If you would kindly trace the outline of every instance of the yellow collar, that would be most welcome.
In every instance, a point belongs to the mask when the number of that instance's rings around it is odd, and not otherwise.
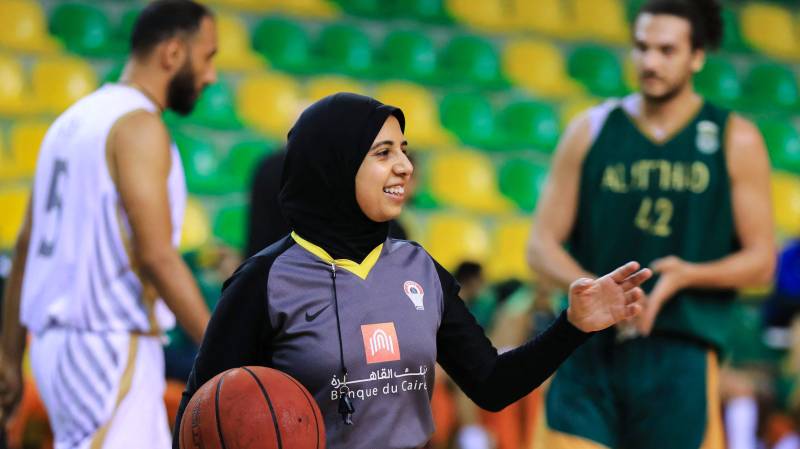
[[[302,238],[292,230],[291,236],[295,241],[299,245],[311,253],[327,263],[334,264],[351,272],[363,280],[365,280],[369,273],[376,263],[382,250],[383,243],[374,248],[360,264],[347,259],[334,259],[322,248]]]

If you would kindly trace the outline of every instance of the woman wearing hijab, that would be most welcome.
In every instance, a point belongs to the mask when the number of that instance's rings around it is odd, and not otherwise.
[[[569,290],[570,307],[538,338],[499,356],[458,296],[458,283],[418,243],[387,238],[387,222],[401,213],[405,186],[413,170],[405,154],[403,111],[364,96],[342,93],[321,99],[303,112],[289,134],[279,203],[293,233],[246,260],[224,286],[222,296],[209,324],[179,409],[177,424],[191,395],[214,375],[231,368],[247,365],[265,365],[286,372],[301,382],[313,394],[324,416],[327,446],[334,449],[421,448],[434,432],[430,406],[435,363],[439,363],[475,403],[489,410],[499,410],[530,392],[550,376],[564,359],[592,333],[638,314],[644,294],[638,286],[652,274],[632,262],[597,280],[580,279]]]

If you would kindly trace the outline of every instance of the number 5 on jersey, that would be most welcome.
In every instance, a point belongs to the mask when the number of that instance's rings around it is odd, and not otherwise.
[[[41,256],[50,257],[54,252],[55,246],[57,242],[61,219],[63,212],[63,198],[61,194],[62,189],[60,180],[65,179],[68,174],[67,165],[67,161],[60,159],[56,159],[53,165],[45,208],[45,228],[44,236],[38,248],[38,252]]]

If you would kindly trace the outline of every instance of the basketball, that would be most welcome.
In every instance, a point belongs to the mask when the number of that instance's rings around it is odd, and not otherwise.
[[[313,397],[298,381],[281,371],[259,366],[249,366],[228,370],[217,375],[199,388],[188,404],[182,419],[180,433],[180,449],[325,449],[325,433],[323,420],[319,409]]]

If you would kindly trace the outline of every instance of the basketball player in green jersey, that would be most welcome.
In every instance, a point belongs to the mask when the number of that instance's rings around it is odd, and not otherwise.
[[[770,282],[774,268],[774,244],[772,232],[768,158],[760,132],[750,121],[706,101],[693,90],[692,75],[703,68],[706,52],[717,47],[723,34],[720,6],[712,0],[647,0],[639,12],[632,29],[633,47],[632,54],[640,82],[639,92],[595,107],[576,119],[565,132],[553,162],[551,176],[541,199],[527,254],[533,269],[564,287],[610,269],[630,259],[650,266],[657,276],[644,287],[648,295],[644,312],[632,322],[597,335],[576,351],[556,373],[547,394],[539,440],[541,448],[688,449],[725,447],[716,386],[717,360],[731,326],[730,311],[736,288]]]

